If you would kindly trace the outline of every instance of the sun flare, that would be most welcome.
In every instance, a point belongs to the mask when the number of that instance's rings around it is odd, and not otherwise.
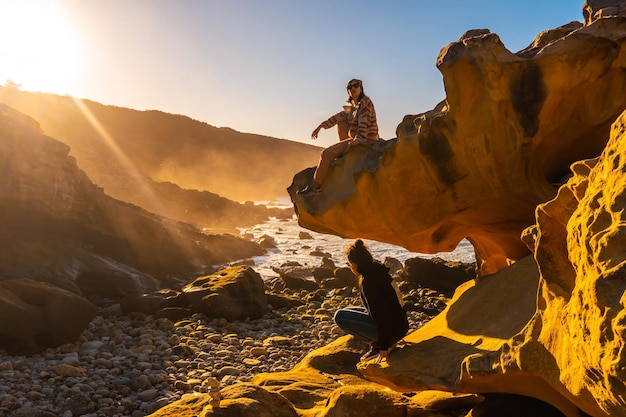
[[[58,0],[0,0],[0,86],[8,80],[21,85],[22,89],[63,94],[70,93],[81,77],[81,51],[80,38],[64,12],[64,8]]]

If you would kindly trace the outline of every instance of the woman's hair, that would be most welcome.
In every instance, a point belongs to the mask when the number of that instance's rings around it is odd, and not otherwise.
[[[347,257],[350,262],[356,264],[357,271],[362,272],[363,268],[373,263],[374,259],[364,243],[361,239],[357,239],[354,243],[349,246],[346,251]]]
[[[354,105],[361,101],[361,99],[365,96],[364,92],[363,83],[361,80],[353,78],[347,83],[346,87],[348,90],[348,96],[346,100],[346,102],[351,103],[349,104]],[[359,96],[355,99],[352,98],[349,93],[349,85],[353,83],[359,83],[361,87],[361,92]]]

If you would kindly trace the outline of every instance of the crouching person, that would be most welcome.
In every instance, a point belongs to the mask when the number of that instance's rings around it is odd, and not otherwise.
[[[334,318],[336,324],[347,333],[363,339],[370,344],[370,350],[361,357],[361,362],[376,358],[376,364],[388,357],[391,350],[407,333],[409,329],[408,319],[402,305],[401,296],[389,272],[389,268],[374,259],[362,240],[358,239],[348,247],[347,252],[348,263],[353,272],[358,276],[359,290],[363,305],[343,308],[336,312]]]

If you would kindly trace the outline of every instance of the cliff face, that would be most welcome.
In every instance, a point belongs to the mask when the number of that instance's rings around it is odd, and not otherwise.
[[[481,394],[497,392],[523,395],[547,402],[569,417],[588,415],[597,417],[626,416],[626,359],[623,352],[626,343],[624,295],[626,291],[625,199],[626,191],[626,112],[614,123],[609,143],[600,157],[576,163],[572,167],[573,177],[560,188],[557,197],[537,208],[537,224],[525,231],[524,238],[533,254],[494,274],[462,285],[445,311],[421,328],[405,338],[407,346],[395,352],[387,364],[361,363],[358,368],[367,378],[400,391],[434,390]]]
[[[599,158],[578,162],[572,166],[573,177],[560,189],[557,198],[538,207],[537,214],[537,225],[526,232],[525,238],[534,252],[542,277],[537,321],[532,334],[537,344],[545,349],[541,356],[547,357],[560,372],[559,387],[561,391],[574,396],[579,407],[592,415],[626,416],[626,358],[623,353],[626,342],[626,308],[624,296],[626,292],[626,225],[625,219],[626,199],[626,111],[613,125],[610,142]],[[522,343],[518,350],[522,353],[528,343]]]
[[[366,149],[353,150],[336,163],[324,186],[324,194],[304,198],[294,193],[297,188],[310,181],[311,171],[298,173],[289,189],[301,226],[314,230],[349,237],[363,237],[399,245],[416,252],[429,253],[452,250],[465,237],[474,245],[481,274],[493,273],[530,253],[519,237],[522,230],[533,223],[535,206],[552,198],[569,173],[569,165],[576,161],[598,156],[606,144],[611,124],[626,107],[626,24],[621,2],[604,2],[603,6],[589,1],[585,6],[585,25],[574,22],[538,35],[534,43],[518,53],[508,51],[497,36],[486,30],[472,30],[442,50],[437,60],[447,95],[446,100],[429,112],[405,117],[397,129],[397,139]]]
[[[76,164],[76,160],[68,155],[70,147],[43,134],[36,121],[0,103],[0,166],[4,167],[0,181],[0,280],[28,278],[48,282],[80,294],[95,294],[112,297],[120,297],[128,293],[148,291],[159,287],[157,280],[173,275],[183,275],[201,272],[215,264],[261,254],[265,252],[257,245],[232,236],[207,236],[189,225],[166,219],[135,206],[113,199],[96,186]]]

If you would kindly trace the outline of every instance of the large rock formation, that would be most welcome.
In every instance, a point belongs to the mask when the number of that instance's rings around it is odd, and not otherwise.
[[[431,111],[405,117],[397,129],[397,138],[377,144],[372,149],[354,148],[335,164],[319,196],[302,197],[295,193],[296,189],[310,181],[312,169],[297,174],[289,190],[301,225],[312,230],[351,238],[362,237],[396,244],[420,253],[451,251],[465,237],[474,245],[481,274],[492,273],[531,253],[520,239],[521,231],[533,223],[535,206],[554,197],[572,162],[598,156],[605,146],[611,124],[626,107],[626,27],[623,1],[589,1],[584,6],[585,24],[574,22],[540,34],[529,47],[516,53],[507,50],[497,35],[485,30],[471,30],[442,50],[437,60],[447,95],[446,100]]]
[[[626,291],[626,244],[625,240],[626,184],[626,111],[614,124],[610,141],[601,157],[572,165],[573,176],[559,191],[557,197],[537,208],[537,223],[523,234],[534,254],[494,274],[462,285],[445,311],[405,339],[408,345],[394,353],[387,364],[364,363],[359,365],[361,372],[370,379],[400,391],[412,391],[428,389],[470,393],[506,392],[536,398],[553,405],[569,417],[588,415],[596,417],[626,416],[626,359],[623,354],[626,341],[624,295]]]
[[[358,370],[370,380],[402,392],[433,390],[474,394],[505,393],[536,399],[552,405],[567,417],[626,416],[625,332],[626,248],[624,233],[626,202],[626,1],[586,1],[583,25],[574,23],[540,34],[532,45],[514,55],[505,50],[497,37],[487,31],[472,31],[442,50],[438,62],[449,97],[434,111],[404,118],[396,139],[351,152],[338,161],[321,196],[302,198],[292,191],[310,179],[310,170],[296,175],[290,190],[301,224],[316,230],[348,236],[362,236],[399,244],[419,252],[449,250],[464,236],[474,244],[483,276],[461,285],[445,312],[405,338],[405,344],[384,363],[359,363]],[[339,195],[334,187],[349,184],[348,177],[353,185]],[[377,158],[374,168],[365,158]]]
[[[573,164],[574,177],[560,190],[556,199],[539,207],[537,211],[537,226],[526,237],[534,251],[542,277],[538,313],[527,332],[525,342],[515,349],[523,354],[525,350],[538,351],[537,359],[550,361],[551,368],[539,369],[536,364],[533,371],[540,374],[584,411],[593,416],[626,416],[626,358],[623,353],[626,342],[625,316],[626,270],[625,212],[626,207],[626,112],[614,123],[610,141],[600,158]],[[559,382],[551,379],[558,369],[560,377]]]

